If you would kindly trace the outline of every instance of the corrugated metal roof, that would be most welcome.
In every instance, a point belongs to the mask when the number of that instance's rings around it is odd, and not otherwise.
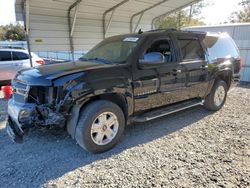
[[[70,50],[70,45],[67,12],[69,8],[76,0],[30,0],[30,43],[32,51],[53,51]],[[110,22],[109,29],[105,36],[111,36],[130,32],[130,20],[133,15],[139,12],[147,9],[157,4],[157,6],[145,12],[141,18],[140,24],[137,28],[137,32],[140,29],[147,30],[151,30],[151,21],[156,17],[167,12],[173,11],[178,8],[190,4],[199,0],[127,0],[126,2],[117,8],[113,14],[112,22]],[[79,5],[78,10],[73,37],[74,45],[75,50],[87,50],[103,39],[103,21],[102,21],[104,12],[116,5],[124,1],[125,0],[82,0]],[[16,0],[16,16],[17,20],[23,20],[22,11],[22,3],[25,0]],[[137,27],[137,22],[140,18],[140,14],[133,18],[133,24],[132,25],[133,29]],[[105,21],[108,23],[112,13],[110,11],[106,16]],[[71,18],[73,21],[74,14],[74,10],[72,10]]]

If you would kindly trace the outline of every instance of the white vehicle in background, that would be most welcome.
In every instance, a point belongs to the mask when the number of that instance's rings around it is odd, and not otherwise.
[[[30,64],[29,54],[27,50],[23,49],[9,48],[0,48],[0,86],[4,85],[9,84],[11,80],[15,77],[16,74],[19,70],[31,67]],[[31,52],[33,66],[37,66],[45,64],[45,61],[41,58],[36,55],[36,54]]]

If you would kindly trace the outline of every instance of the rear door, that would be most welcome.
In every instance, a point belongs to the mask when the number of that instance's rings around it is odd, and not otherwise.
[[[0,50],[0,80],[4,80],[5,81],[13,79],[16,73],[16,67],[12,60],[12,56],[11,51],[6,50],[2,50],[1,52]]]
[[[205,51],[204,51],[199,38],[195,35],[180,35],[178,36],[177,37],[177,42],[180,52],[180,65],[184,67],[185,71],[187,74],[187,82],[188,98],[204,97],[204,94],[205,96],[208,85],[208,66],[205,55]]]

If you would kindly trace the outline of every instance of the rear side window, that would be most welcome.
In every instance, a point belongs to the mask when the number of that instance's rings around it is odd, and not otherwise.
[[[13,60],[25,60],[29,59],[29,58],[28,54],[21,52],[12,52],[13,58]]]
[[[211,61],[215,60],[219,58],[232,58],[230,57],[238,58],[239,56],[239,52],[235,44],[231,38],[226,35],[218,37],[214,36],[206,36],[205,41],[206,46],[207,44],[208,52],[208,56],[209,60]]]
[[[178,42],[178,44],[181,51],[182,60],[184,61],[193,60],[203,60],[204,58],[203,51],[201,47],[200,43],[198,39],[180,39],[179,37]]]
[[[0,61],[11,61],[12,60],[11,57],[11,52],[9,51],[0,51]]]

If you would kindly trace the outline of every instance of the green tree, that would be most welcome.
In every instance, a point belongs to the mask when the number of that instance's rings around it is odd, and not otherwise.
[[[237,23],[250,22],[250,0],[244,0],[240,2],[239,5],[241,8],[241,10],[234,12],[232,14],[229,19],[231,23]]]
[[[155,28],[159,29],[166,28],[174,28],[179,29],[183,27],[193,26],[198,25],[204,25],[204,23],[200,20],[202,19],[201,14],[203,8],[207,6],[211,5],[211,0],[203,0],[199,2],[181,10],[173,13],[164,17],[159,18],[156,20],[155,21]]]
[[[174,28],[179,29],[183,27],[198,25],[204,25],[204,23],[198,19],[190,17],[186,11],[182,10],[180,11],[172,14],[161,19],[156,20],[155,25],[157,29],[170,28]]]
[[[9,40],[18,41],[16,40],[20,41],[25,40],[25,34],[23,26],[20,24],[12,25],[14,24],[8,24],[10,25],[2,26],[0,28],[0,40]]]
[[[5,31],[3,27],[1,25],[0,28],[0,40],[3,40],[4,38]]]

